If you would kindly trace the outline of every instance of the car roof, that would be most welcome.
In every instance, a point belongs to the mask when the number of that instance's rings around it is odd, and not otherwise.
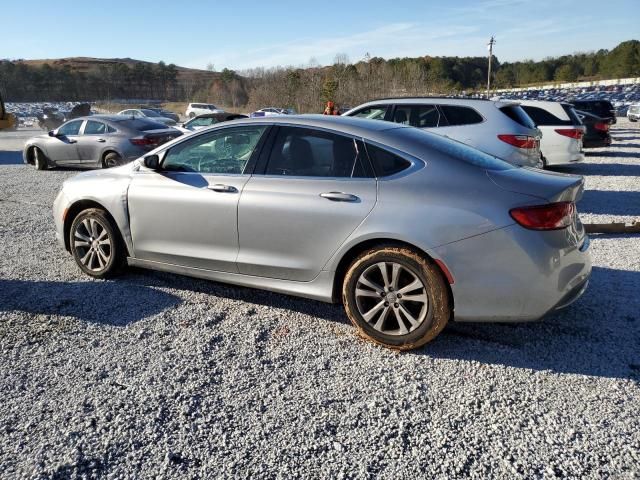
[[[432,101],[437,100],[438,104],[459,105],[468,105],[472,103],[478,106],[483,105],[488,105],[505,106],[518,104],[518,100],[493,100],[481,98],[456,98],[440,96],[418,96],[414,97],[396,97],[382,98],[368,101],[353,108],[354,109],[367,105],[374,104],[414,104],[429,103]]]
[[[197,118],[225,118],[231,116],[240,116],[240,118],[248,118],[248,116],[244,114],[240,114],[228,112],[212,112],[210,113],[200,114],[194,117],[194,119]]]
[[[381,132],[401,128],[413,128],[411,127],[391,122],[382,122],[378,120],[365,119],[356,117],[334,116],[315,114],[307,114],[303,115],[290,115],[263,117],[250,118],[234,120],[233,124],[243,123],[248,124],[263,123],[261,124],[290,125],[317,128],[334,129],[354,136],[365,137],[369,135],[373,132]]]

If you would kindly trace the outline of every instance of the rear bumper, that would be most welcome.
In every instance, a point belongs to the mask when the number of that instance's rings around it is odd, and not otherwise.
[[[434,249],[434,255],[445,263],[455,279],[451,287],[454,299],[454,319],[458,321],[479,322],[525,322],[538,320],[551,311],[567,306],[578,298],[586,288],[592,269],[588,237],[584,236],[578,241],[576,231],[568,229],[545,232],[527,230],[517,225],[511,226]]]
[[[605,136],[593,136],[583,138],[583,148],[596,148],[607,147],[611,145],[612,141],[610,134]]]
[[[581,152],[565,152],[547,156],[549,157],[545,156],[546,160],[547,166],[558,165],[563,165],[581,162],[584,161],[585,155]]]

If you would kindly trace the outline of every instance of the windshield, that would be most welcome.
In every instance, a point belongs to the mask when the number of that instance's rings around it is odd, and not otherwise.
[[[148,117],[161,117],[161,116],[158,112],[148,109],[141,109],[142,112]]]

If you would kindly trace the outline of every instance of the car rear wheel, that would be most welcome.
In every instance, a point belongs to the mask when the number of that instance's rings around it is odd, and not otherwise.
[[[441,273],[438,268],[421,255],[407,248],[391,246],[384,246],[369,250],[361,254],[351,265],[345,277],[343,285],[343,301],[346,313],[361,335],[374,342],[393,349],[406,350],[417,348],[434,339],[445,328],[450,315],[449,294]]]
[[[37,170],[44,170],[48,168],[48,162],[46,157],[42,151],[37,147],[33,147],[32,156],[33,154],[34,165]]]
[[[122,159],[120,155],[114,152],[110,152],[104,157],[103,164],[103,168],[111,168],[116,167],[122,165]]]
[[[124,245],[116,228],[103,210],[93,208],[82,211],[74,220],[71,227],[69,241],[72,255],[80,268],[83,272],[95,278],[106,278],[116,275],[122,268],[126,257]]]

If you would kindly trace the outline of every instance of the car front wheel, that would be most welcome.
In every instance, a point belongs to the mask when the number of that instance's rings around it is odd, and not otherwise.
[[[393,349],[406,350],[417,348],[434,339],[445,327],[450,316],[450,307],[448,290],[439,269],[421,255],[407,248],[392,246],[385,246],[363,252],[351,265],[345,277],[343,285],[343,302],[347,315],[363,337],[374,342]]]
[[[34,165],[37,170],[44,170],[48,168],[48,162],[46,157],[42,151],[37,147],[33,147],[33,155]]]
[[[74,220],[71,227],[69,240],[72,254],[77,264],[84,273],[96,278],[107,278],[113,276],[119,272],[124,264],[125,256],[125,250],[119,234],[111,221],[103,210],[93,208],[82,211]]]

